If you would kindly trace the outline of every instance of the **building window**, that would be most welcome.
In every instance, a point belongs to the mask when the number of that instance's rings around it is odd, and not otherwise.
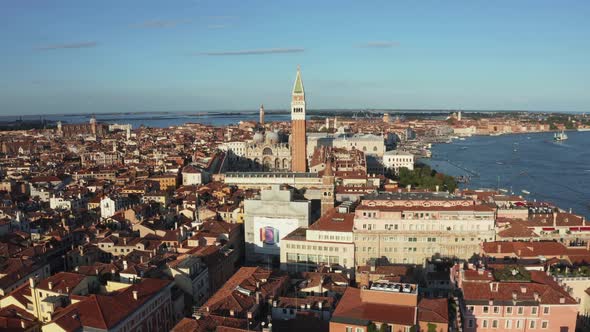
[[[512,329],[512,320],[506,320],[505,328],[508,329]]]
[[[474,321],[473,319],[469,319],[467,325],[468,328],[473,328],[474,326]]]
[[[346,332],[353,332],[353,328],[348,326],[346,328]]]
[[[524,311],[524,308],[522,307],[518,307],[517,310],[517,314],[519,315],[523,315]]]
[[[537,315],[537,312],[538,308],[536,307],[532,307],[531,310],[532,315]]]
[[[516,329],[518,329],[522,328],[522,320],[516,320],[516,324],[515,325]]]
[[[482,327],[484,328],[488,328],[488,322],[487,320],[483,320],[482,323]]]
[[[361,328],[357,327],[356,330],[356,332],[363,332],[363,328]]]
[[[506,314],[511,315],[513,311],[513,308],[511,307],[506,307]]]
[[[531,329],[535,329],[536,327],[536,321],[534,320],[530,320],[529,323],[529,328]]]
[[[547,306],[543,308],[543,313],[544,315],[548,315],[549,314],[549,310],[550,310],[548,306]]]
[[[498,306],[494,306],[493,308],[493,312],[496,314],[500,313],[499,312],[499,307]]]
[[[547,329],[548,327],[548,321],[542,321],[541,328],[543,329]]]
[[[483,309],[483,313],[488,313],[489,311],[489,307],[488,306],[484,306]]]

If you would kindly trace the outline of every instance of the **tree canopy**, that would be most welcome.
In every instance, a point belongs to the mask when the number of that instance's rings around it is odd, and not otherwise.
[[[437,185],[439,186],[439,190],[453,192],[457,187],[457,182],[454,177],[437,172],[426,165],[421,165],[412,170],[405,168],[399,168],[399,184],[404,187],[410,185],[416,188],[435,190]]]

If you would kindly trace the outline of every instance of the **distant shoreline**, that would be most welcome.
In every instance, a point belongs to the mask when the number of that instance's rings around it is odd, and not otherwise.
[[[566,111],[544,110],[482,110],[448,109],[379,109],[375,108],[355,109],[309,109],[308,114],[312,115],[328,113],[336,113],[349,114],[357,112],[363,112],[373,114],[380,114],[387,113],[403,115],[408,114],[442,114],[460,111],[464,113],[472,114],[521,113],[556,114],[571,114],[576,115],[586,113],[582,111]],[[76,113],[56,113],[40,115],[39,113],[35,114],[16,115],[0,115],[0,121],[5,121],[9,119],[17,120],[22,117],[24,119],[37,119],[51,117],[89,117],[94,115],[98,118],[109,116],[134,115],[146,115],[150,116],[167,115],[199,116],[222,115],[257,114],[259,110],[224,110],[196,111],[146,111],[124,112]],[[265,114],[289,114],[289,109],[265,109]]]

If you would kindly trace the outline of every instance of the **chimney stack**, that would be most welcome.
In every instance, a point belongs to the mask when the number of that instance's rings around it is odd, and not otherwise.
[[[51,291],[53,288],[53,284],[50,280],[48,283],[48,286]]]
[[[132,291],[134,300],[138,300],[138,291],[134,290]]]

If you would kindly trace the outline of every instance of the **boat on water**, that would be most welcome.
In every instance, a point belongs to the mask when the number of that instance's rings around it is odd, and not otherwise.
[[[527,195],[531,193],[530,192],[526,190],[522,190],[522,193],[527,194]]]
[[[590,131],[590,127],[581,127],[583,128],[578,128],[577,131],[583,131],[581,132]]]
[[[554,141],[558,142],[563,141],[568,139],[568,137],[566,133],[563,130],[554,134]]]

